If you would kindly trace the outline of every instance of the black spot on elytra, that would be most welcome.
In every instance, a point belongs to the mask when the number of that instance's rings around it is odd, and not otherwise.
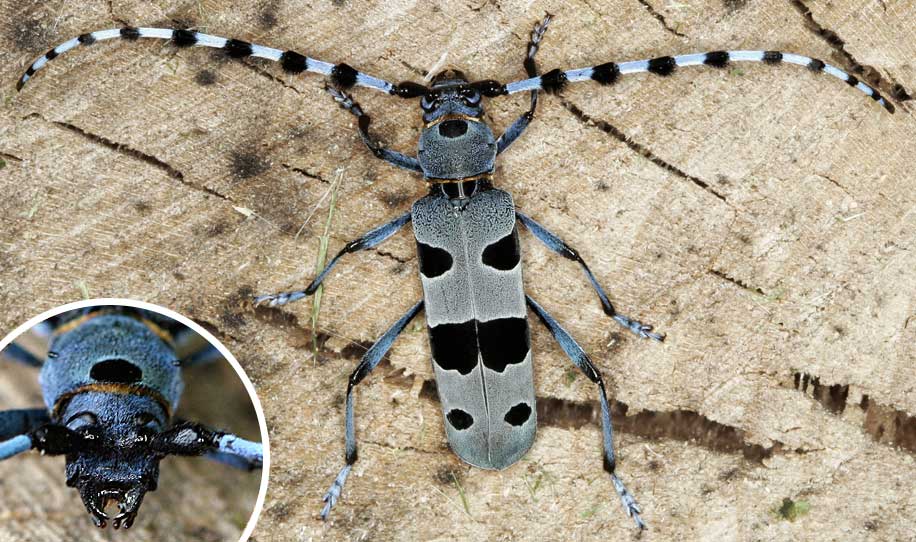
[[[435,363],[444,370],[453,370],[462,375],[467,375],[478,365],[478,359],[476,321],[471,321],[455,324],[441,324],[429,328],[429,334],[432,356]]]
[[[131,41],[139,39],[140,35],[138,28],[130,26],[125,26],[120,29],[120,37],[126,40]]]
[[[468,413],[460,409],[452,409],[447,413],[446,417],[449,423],[457,430],[465,430],[469,428],[473,425],[474,421],[473,417]]]
[[[819,72],[823,70],[825,66],[824,62],[818,59],[812,59],[807,65],[808,69],[815,72]]]
[[[511,425],[518,427],[527,422],[531,415],[532,409],[527,403],[522,402],[513,406],[513,407],[508,410],[504,417],[505,421]]]
[[[439,124],[438,127],[438,131],[441,136],[448,138],[457,138],[467,133],[468,129],[468,125],[467,121],[457,119],[459,120],[448,120]]]
[[[484,365],[495,372],[503,373],[508,365],[522,363],[525,359],[530,348],[530,337],[528,323],[526,318],[503,318],[485,322],[481,322],[477,324],[478,341]]]
[[[263,173],[269,169],[270,165],[267,161],[256,154],[250,152],[238,151],[231,154],[232,170],[235,176],[241,179],[245,179],[253,177]]]
[[[196,83],[202,86],[207,86],[215,84],[217,78],[216,73],[210,70],[203,69],[205,70],[201,70],[196,74],[194,79]]]
[[[440,276],[448,271],[453,266],[453,259],[447,250],[427,245],[418,241],[417,243],[420,268],[421,273],[428,278],[434,278]]]
[[[482,262],[489,267],[504,271],[512,270],[519,264],[520,258],[520,251],[516,227],[512,231],[501,239],[487,246],[482,253]]]
[[[252,55],[252,48],[251,43],[242,40],[234,39],[228,39],[223,48],[227,55],[233,58],[243,58]]]
[[[100,382],[109,382],[129,384],[139,382],[142,378],[142,370],[136,365],[125,360],[115,359],[113,360],[107,360],[94,364],[90,370],[90,378]]]

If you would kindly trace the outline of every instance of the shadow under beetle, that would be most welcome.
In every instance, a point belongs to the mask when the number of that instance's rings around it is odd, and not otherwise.
[[[435,76],[430,86],[409,82],[395,84],[356,70],[345,63],[333,64],[300,54],[184,29],[126,27],[87,33],[57,46],[31,64],[18,83],[18,89],[49,61],[72,48],[110,39],[162,38],[179,47],[202,46],[220,49],[233,58],[253,57],[278,62],[287,73],[314,72],[331,78],[327,90],[342,107],[358,118],[359,135],[372,154],[390,164],[423,175],[430,193],[415,203],[409,212],[347,244],[304,290],[260,296],[255,301],[277,307],[313,294],[343,254],[376,247],[411,222],[417,243],[424,296],[369,349],[350,378],[346,397],[345,464],[325,496],[321,517],[326,519],[339,498],[346,479],[358,456],[353,415],[355,386],[376,367],[397,336],[418,313],[425,308],[435,374],[449,443],[461,460],[483,468],[502,469],[516,462],[530,448],[537,428],[527,307],[550,331],[566,355],[598,388],[601,403],[605,469],[627,513],[643,529],[639,506],[616,474],[610,411],[602,376],[580,346],[541,305],[523,292],[517,221],[554,252],[579,263],[608,316],[644,339],[664,340],[651,327],[617,312],[594,275],[574,249],[530,217],[516,210],[511,195],[491,186],[496,160],[525,130],[535,115],[539,89],[556,94],[570,83],[591,81],[608,87],[626,75],[646,72],[667,77],[682,67],[702,65],[722,69],[734,62],[760,62],[770,65],[793,64],[840,79],[860,91],[890,112],[895,109],[879,92],[856,77],[815,58],[776,51],[714,51],[551,71],[539,76],[534,58],[550,19],[549,15],[534,27],[523,64],[528,78],[504,84],[494,80],[471,81],[458,71],[447,70]],[[369,135],[370,117],[342,90],[355,86],[367,87],[401,98],[420,98],[423,125],[416,158],[383,147]],[[483,119],[482,97],[492,98],[530,91],[530,107],[497,138]]]
[[[104,528],[110,520],[115,529],[132,526],[146,492],[157,489],[160,461],[168,455],[203,456],[235,467],[250,470],[262,467],[262,445],[194,422],[174,422],[173,415],[183,391],[182,368],[224,359],[212,345],[191,353],[182,361],[175,354],[197,334],[180,323],[156,313],[132,307],[99,306],[71,311],[50,318],[32,330],[47,336],[49,351],[44,361],[14,342],[1,353],[6,358],[41,369],[39,379],[46,408],[0,411],[0,461],[34,448],[43,454],[66,456],[66,484],[77,489],[96,526]],[[118,514],[111,518],[105,508],[116,502]]]

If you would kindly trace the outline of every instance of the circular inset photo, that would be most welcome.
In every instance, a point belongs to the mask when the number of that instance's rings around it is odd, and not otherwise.
[[[265,418],[251,383],[227,348],[198,324],[169,310],[154,305],[122,299],[97,299],[62,306],[33,318],[0,340],[0,540],[110,540],[101,528],[132,529],[131,540],[186,540],[243,541],[248,538],[263,504],[269,464]]]

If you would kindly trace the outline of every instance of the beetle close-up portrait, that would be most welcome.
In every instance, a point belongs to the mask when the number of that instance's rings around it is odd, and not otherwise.
[[[0,285],[6,324],[27,311],[92,295],[123,296],[163,304],[199,323],[235,353],[263,403],[271,444],[270,486],[252,540],[632,540],[901,540],[916,532],[916,388],[916,112],[916,44],[910,36],[916,1],[615,0],[525,3],[499,0],[391,2],[265,0],[238,5],[219,1],[165,0],[9,5],[0,11],[5,107],[0,122],[4,227]],[[151,438],[151,455],[222,454],[223,434],[199,430],[210,449],[182,449],[180,424]],[[66,424],[0,444],[0,455],[29,447],[62,454],[76,430]],[[110,496],[131,510],[131,491],[92,488],[83,499],[91,512]]]
[[[55,510],[58,490],[36,491],[44,481],[42,470],[30,472],[44,456],[64,456],[65,466],[61,484],[75,489],[91,520],[73,527],[71,534],[84,532],[89,524],[100,528],[131,529],[137,520],[146,496],[160,487],[160,462],[170,456],[200,456],[246,474],[228,476],[234,485],[225,486],[218,480],[207,480],[206,469],[183,469],[185,479],[167,478],[164,482],[182,487],[171,488],[166,501],[157,500],[151,522],[160,524],[154,529],[141,527],[140,540],[160,532],[165,540],[188,540],[204,534],[236,540],[254,511],[264,461],[262,444],[184,417],[196,412],[216,413],[223,422],[232,415],[231,425],[258,434],[254,408],[243,384],[218,347],[170,316],[134,306],[83,303],[81,307],[57,311],[10,340],[0,352],[3,361],[0,399],[6,408],[9,396],[34,396],[28,385],[16,385],[36,373],[44,406],[0,410],[0,468],[9,474],[28,452],[39,452],[37,458],[19,463],[17,475],[3,474],[10,491],[18,495],[31,494],[27,509],[39,511],[28,522],[20,518],[23,513],[10,498],[3,501],[10,521],[4,528],[16,537],[44,539],[64,526],[41,516],[41,510]],[[202,505],[195,492],[214,501],[192,515],[207,516],[212,505],[238,516],[203,526],[190,519],[181,520],[181,512]],[[19,479],[30,477],[34,481],[14,491]],[[11,362],[27,369],[14,371]],[[225,393],[214,396],[213,390],[222,388]],[[181,529],[197,531],[192,537]],[[241,404],[229,406],[228,398]]]

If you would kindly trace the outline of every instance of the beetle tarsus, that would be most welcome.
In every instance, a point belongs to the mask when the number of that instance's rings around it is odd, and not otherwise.
[[[270,307],[279,307],[306,297],[306,293],[303,291],[295,291],[293,292],[287,292],[263,295],[254,297],[253,302],[255,306],[259,306],[265,304]]]
[[[324,505],[320,515],[322,520],[327,520],[331,510],[340,498],[343,486],[352,467],[352,465],[348,464],[342,468],[329,489],[323,497]]]
[[[626,327],[632,332],[642,338],[646,338],[661,342],[665,340],[665,335],[663,334],[652,332],[653,326],[634,320],[622,315],[616,314],[612,318],[625,327]]]

